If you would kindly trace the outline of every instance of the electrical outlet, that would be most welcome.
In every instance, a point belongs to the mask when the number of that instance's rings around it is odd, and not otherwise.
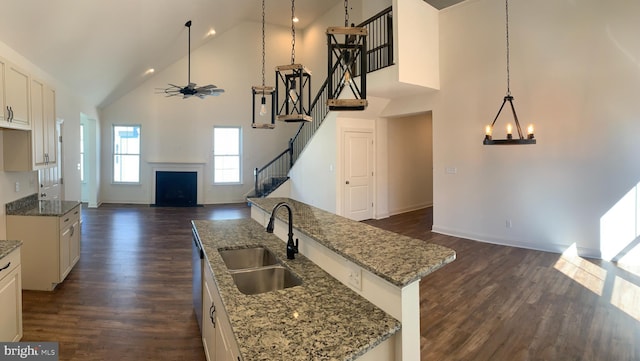
[[[445,173],[448,174],[457,174],[457,168],[455,167],[446,167],[445,169]]]
[[[348,267],[348,282],[350,286],[357,290],[361,290],[362,288],[362,278],[361,276],[362,272],[361,268],[355,265],[350,264]]]
[[[20,184],[19,182],[15,182],[15,191],[16,193],[20,191]]]
[[[509,219],[507,219],[505,223],[506,228],[510,229],[511,227],[512,229],[512,221]]]

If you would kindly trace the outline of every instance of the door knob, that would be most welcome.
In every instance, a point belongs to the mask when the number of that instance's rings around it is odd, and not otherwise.
[[[348,185],[351,183],[347,180],[346,183]]]

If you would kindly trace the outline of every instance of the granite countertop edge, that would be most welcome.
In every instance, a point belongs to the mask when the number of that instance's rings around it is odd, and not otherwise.
[[[16,249],[22,245],[22,241],[18,240],[0,240],[0,260],[8,255]]]
[[[456,252],[446,247],[398,234],[342,217],[298,201],[287,198],[248,198],[249,203],[256,206],[267,213],[271,213],[272,206],[279,202],[284,201],[292,205],[294,228],[318,242],[332,251],[351,261],[396,286],[403,287],[417,281],[441,268],[456,259]],[[288,224],[287,214],[281,209],[276,214],[276,218]],[[368,242],[367,252],[362,252],[358,244]],[[408,248],[390,246],[391,239],[395,246],[403,243],[412,245]],[[330,229],[337,228],[336,232]]]
[[[6,210],[6,216],[41,216],[45,217],[50,216],[58,217],[64,215],[80,204],[80,202],[76,201],[45,200],[44,200],[39,200],[34,203],[27,204],[19,208]]]
[[[285,352],[291,361],[305,361],[309,359],[354,360],[401,330],[401,323],[338,281],[302,255],[296,255],[296,260],[286,260],[285,246],[279,238],[265,232],[264,228],[252,219],[214,221],[208,220],[193,220],[192,224],[205,253],[205,262],[211,270],[244,360],[279,360]],[[282,290],[253,295],[245,295],[239,292],[218,251],[220,249],[245,248],[263,245],[273,252],[284,265],[303,280],[302,285]]]

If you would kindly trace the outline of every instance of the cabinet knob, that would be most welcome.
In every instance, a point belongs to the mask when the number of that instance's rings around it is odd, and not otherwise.
[[[344,183],[348,185],[351,183],[348,181],[348,180]]]
[[[43,198],[44,198],[48,195],[46,193],[42,193],[39,195]]]

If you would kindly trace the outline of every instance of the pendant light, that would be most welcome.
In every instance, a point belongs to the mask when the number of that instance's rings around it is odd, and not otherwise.
[[[366,98],[366,79],[367,69],[366,40],[369,31],[364,27],[349,26],[348,0],[344,0],[345,18],[344,27],[331,27],[327,28],[328,59],[328,87],[329,91],[327,103],[330,110],[364,110],[368,104]],[[354,98],[350,99],[338,99],[344,88],[349,88]],[[359,87],[353,79],[356,75],[360,77]],[[337,40],[343,36],[343,44]]]
[[[275,88],[271,86],[265,86],[265,32],[265,0],[262,0],[262,66],[261,70],[262,80],[262,86],[252,86],[252,128],[267,129],[271,129],[275,128],[275,115],[274,96]]]
[[[506,24],[506,50],[507,78],[507,91],[499,110],[491,125],[487,125],[485,128],[485,136],[483,144],[488,145],[509,145],[532,144],[536,144],[536,139],[534,138],[533,125],[529,125],[527,131],[527,138],[524,137],[513,103],[513,97],[510,91],[510,58],[509,35],[509,15],[508,0],[505,0]],[[518,134],[518,138],[513,139],[512,130],[512,125],[509,123],[506,128],[507,134],[505,139],[494,139],[493,134],[494,126],[498,118],[506,103],[509,102]]]
[[[295,22],[295,0],[292,0],[291,13],[291,25],[292,41],[291,64],[276,67],[276,85],[275,89],[277,109],[276,112],[276,119],[280,121],[289,122],[311,122],[313,118],[309,115],[311,102],[311,71],[301,64],[295,64],[295,47],[296,43]]]

